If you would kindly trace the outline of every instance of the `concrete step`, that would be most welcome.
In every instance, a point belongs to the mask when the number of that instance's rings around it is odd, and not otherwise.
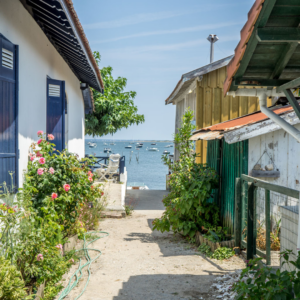
[[[101,213],[101,217],[106,218],[121,219],[126,217],[126,213],[122,211],[105,211]]]

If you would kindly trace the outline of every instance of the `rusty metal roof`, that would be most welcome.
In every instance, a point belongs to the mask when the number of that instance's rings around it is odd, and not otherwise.
[[[165,105],[172,103],[175,99],[176,98],[183,94],[186,90],[192,83],[197,77],[202,76],[206,74],[221,68],[228,65],[233,56],[233,55],[227,57],[202,67],[194,70],[187,73],[183,74],[181,78],[174,89],[170,95],[165,101]]]
[[[258,123],[270,119],[266,115],[259,111],[248,115],[231,120],[225,122],[210,126],[194,132],[192,137],[189,139],[194,141],[199,140],[206,140],[221,139],[224,135],[226,133],[240,128],[249,126],[249,125]],[[293,108],[289,105],[287,106],[273,109],[273,112],[278,115],[288,114],[286,113],[294,112]]]
[[[300,47],[299,43],[300,39],[299,27],[300,19],[300,1],[296,0],[256,0],[248,15],[248,19],[245,25],[241,31],[241,39],[235,50],[235,55],[227,67],[227,77],[224,84],[224,95],[229,91],[235,91],[239,86],[270,87],[278,87],[296,78],[300,77],[300,62],[299,58],[300,52]]]

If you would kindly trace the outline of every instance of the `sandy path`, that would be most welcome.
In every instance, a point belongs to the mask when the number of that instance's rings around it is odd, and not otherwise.
[[[140,194],[137,198],[139,202],[133,215],[124,219],[105,219],[100,226],[101,230],[109,232],[109,237],[96,241],[91,247],[103,250],[103,255],[92,266],[92,275],[88,286],[80,300],[139,300],[212,299],[209,289],[215,276],[244,267],[243,261],[236,256],[228,261],[219,262],[203,257],[179,236],[167,233],[152,232],[151,227],[152,220],[162,214],[161,200],[153,206],[158,210],[145,210],[145,204]],[[84,286],[85,280],[82,280],[77,288],[65,299],[75,299]]]

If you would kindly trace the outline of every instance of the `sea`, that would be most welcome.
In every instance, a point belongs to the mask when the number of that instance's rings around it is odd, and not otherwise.
[[[134,185],[145,186],[152,190],[166,190],[166,176],[168,173],[168,167],[163,163],[162,158],[163,152],[166,150],[170,151],[170,155],[174,153],[174,147],[172,141],[114,141],[115,145],[109,145],[113,141],[108,141],[96,139],[86,139],[85,144],[86,154],[105,157],[109,156],[109,154],[103,152],[104,148],[110,148],[114,154],[120,154],[121,156],[125,156],[125,165],[127,172],[128,179],[126,184],[130,186]],[[88,142],[92,142],[97,144],[97,148],[89,148]],[[136,148],[137,142],[143,143],[142,148]],[[158,151],[154,152],[148,149],[153,147],[158,149]],[[132,149],[125,149],[127,145],[132,145]],[[173,147],[165,147],[168,145],[172,145]],[[151,145],[152,143],[156,143],[156,145]],[[105,142],[108,145],[104,145]]]

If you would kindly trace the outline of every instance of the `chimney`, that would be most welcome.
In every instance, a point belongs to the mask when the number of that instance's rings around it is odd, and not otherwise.
[[[211,64],[214,60],[214,43],[215,43],[220,39],[216,36],[218,35],[212,34],[210,34],[207,39],[211,44],[210,55],[210,62]]]

